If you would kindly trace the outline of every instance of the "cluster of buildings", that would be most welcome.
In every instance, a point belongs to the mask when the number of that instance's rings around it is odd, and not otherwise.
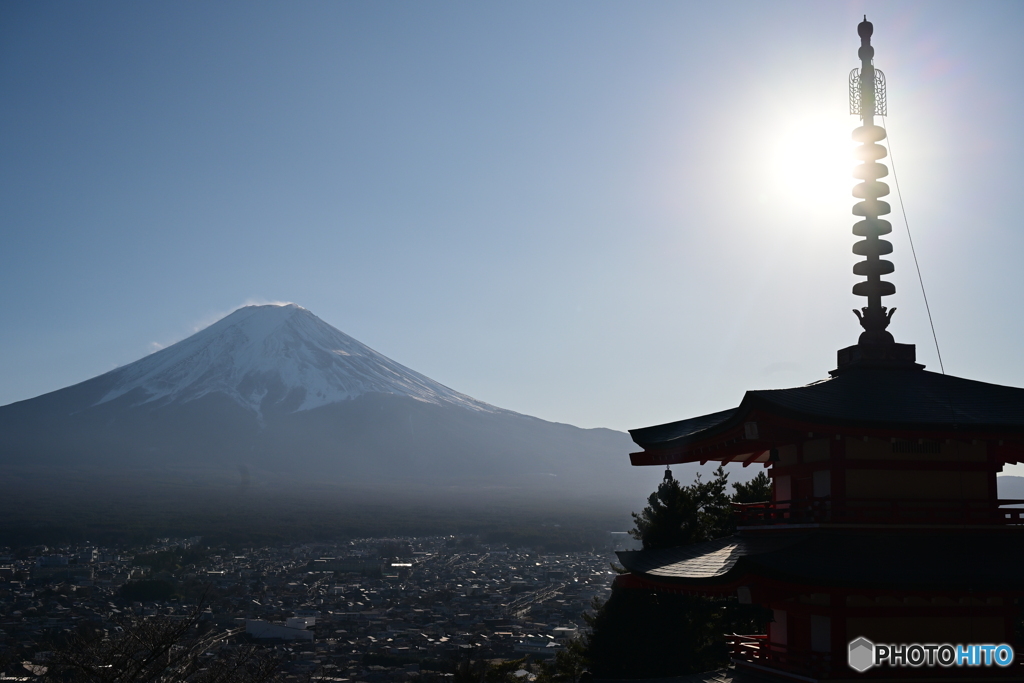
[[[201,609],[203,630],[234,633],[220,645],[229,648],[255,642],[283,660],[285,673],[301,677],[312,671],[328,679],[375,682],[417,680],[421,675],[444,676],[457,662],[471,659],[550,658],[584,627],[582,616],[596,598],[606,598],[613,576],[611,551],[549,555],[521,549],[479,545],[471,539],[431,538],[365,539],[343,543],[245,549],[239,552],[202,547],[199,539],[170,539],[130,553],[91,547],[39,548],[0,553],[0,675],[31,678],[43,671],[61,639],[86,627],[113,636],[137,617],[186,618]]]

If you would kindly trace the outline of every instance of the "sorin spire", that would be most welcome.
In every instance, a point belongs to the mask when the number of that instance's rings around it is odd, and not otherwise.
[[[854,311],[864,329],[859,339],[860,344],[891,344],[895,341],[886,329],[895,310],[882,306],[882,297],[895,293],[895,285],[880,278],[894,271],[893,263],[879,257],[893,252],[892,244],[879,237],[891,232],[891,223],[878,217],[891,213],[890,205],[879,198],[889,194],[889,186],[878,179],[888,175],[887,166],[877,162],[887,156],[886,148],[877,143],[886,137],[885,129],[874,124],[874,115],[885,115],[885,86],[884,75],[872,65],[874,49],[869,42],[874,28],[866,19],[858,25],[858,33],[862,41],[857,55],[861,58],[861,68],[850,73],[851,113],[860,115],[863,125],[853,131],[853,140],[862,144],[855,150],[855,155],[862,163],[855,167],[854,176],[862,181],[853,189],[853,195],[861,200],[853,208],[853,214],[864,218],[853,226],[853,234],[865,238],[853,245],[853,252],[866,258],[854,266],[853,273],[868,279],[853,286],[853,294],[868,297],[867,306]]]

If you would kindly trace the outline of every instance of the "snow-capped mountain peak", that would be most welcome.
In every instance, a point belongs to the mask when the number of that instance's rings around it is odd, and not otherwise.
[[[297,304],[245,306],[190,337],[108,374],[115,382],[99,403],[105,403],[140,388],[144,394],[143,403],[189,401],[218,391],[260,414],[269,404],[283,404],[290,410],[306,410],[372,393],[396,394],[439,405],[453,405],[477,411],[498,412],[496,408],[453,390],[382,355],[331,326]]]

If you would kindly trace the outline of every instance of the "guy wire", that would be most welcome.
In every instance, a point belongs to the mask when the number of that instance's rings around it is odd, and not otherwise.
[[[892,147],[885,120],[886,116],[881,116],[882,126],[886,131],[890,164],[892,166],[894,182],[902,213],[917,273],[936,350],[942,374],[945,374],[942,358],[924,283],[910,230],[904,203],[899,185]]]

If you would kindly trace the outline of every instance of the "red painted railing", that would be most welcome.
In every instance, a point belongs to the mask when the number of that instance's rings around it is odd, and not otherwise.
[[[1005,506],[1024,506],[1024,500],[902,500],[880,499],[836,499],[826,497],[806,499],[742,504],[733,504],[738,526],[758,526],[763,525],[824,523],[962,525],[1024,525],[1024,508],[1009,508]]]

